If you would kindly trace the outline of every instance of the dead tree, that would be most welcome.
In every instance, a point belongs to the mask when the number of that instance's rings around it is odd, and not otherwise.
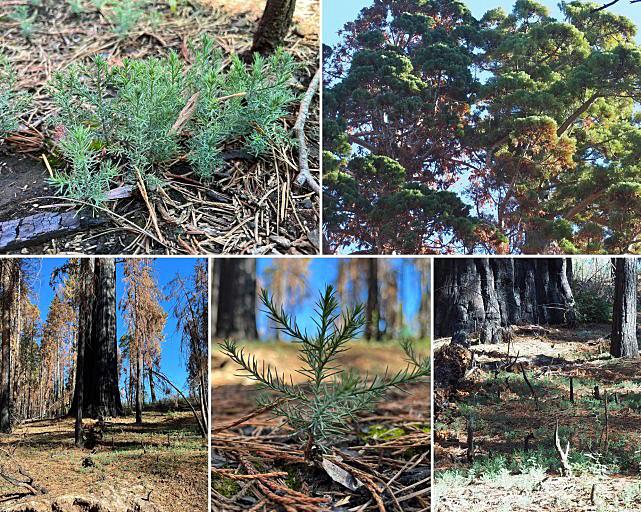
[[[565,477],[572,477],[572,472],[571,467],[569,463],[568,456],[569,456],[570,444],[569,439],[567,442],[566,449],[564,450],[562,449],[560,440],[559,435],[559,422],[557,418],[554,436],[555,438],[555,448],[558,455],[560,459],[561,467],[561,475]]]
[[[468,339],[470,334],[475,334],[481,343],[498,343],[508,341],[511,334],[510,326],[527,324],[540,325],[566,324],[573,327],[576,323],[575,304],[571,288],[571,260],[562,258],[502,258],[498,259],[480,258],[436,258],[435,263],[435,309],[434,328],[437,337],[451,337],[455,339]]]
[[[257,30],[254,35],[251,51],[265,55],[273,52],[280,46],[282,46],[291,26],[296,4],[296,0],[268,0],[262,16]]]
[[[613,258],[613,263],[615,275],[615,292],[613,308],[612,334],[611,339],[610,353],[614,357],[632,358],[639,359],[639,352],[636,332],[637,310],[637,260],[632,258]]]

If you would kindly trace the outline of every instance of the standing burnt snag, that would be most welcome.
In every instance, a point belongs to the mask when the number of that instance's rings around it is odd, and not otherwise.
[[[277,48],[282,45],[291,25],[296,4],[296,0],[267,0],[266,6],[253,39],[252,52],[257,52],[264,55],[272,53]]]

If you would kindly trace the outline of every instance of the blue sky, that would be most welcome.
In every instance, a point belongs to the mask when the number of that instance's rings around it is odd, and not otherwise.
[[[362,8],[371,5],[371,0],[323,0],[323,43],[333,46],[338,40],[336,33],[343,27],[346,22],[354,20]],[[512,9],[514,0],[469,0],[464,3],[470,8],[474,16],[478,18],[490,9],[501,6],[509,13]],[[641,26],[641,4],[630,4],[628,0],[621,0],[618,4],[609,8],[611,12],[625,15],[634,21],[637,26]],[[549,7],[553,16],[559,16],[558,1],[544,0],[537,0],[541,3]],[[641,35],[637,33],[637,40],[641,43]]]
[[[164,332],[165,340],[162,345],[161,370],[172,382],[186,392],[186,371],[184,367],[184,357],[181,351],[181,334],[177,332],[176,321],[172,311],[173,301],[162,300],[161,305],[169,315]],[[45,322],[49,306],[54,297],[55,290],[49,287],[50,274],[54,269],[64,264],[68,260],[61,258],[43,258],[34,261],[37,272],[33,286],[36,303],[40,309],[41,321]],[[185,278],[192,276],[196,259],[187,258],[160,258],[154,260],[154,270],[161,292],[168,292],[167,287],[168,283],[179,273]],[[117,303],[119,304],[124,292],[123,273],[123,264],[119,258],[116,264],[117,281],[116,285]],[[118,340],[126,332],[126,328],[122,312],[118,306],[117,311],[117,332]],[[158,386],[157,392],[160,397],[164,386]]]
[[[314,304],[318,298],[320,292],[329,284],[335,284],[337,276],[338,262],[340,258],[325,258],[321,259],[312,259],[309,269],[309,279],[307,284],[309,291],[309,298],[301,303],[294,312],[300,327],[307,328],[311,333],[315,328],[312,319]],[[403,310],[410,324],[410,328],[415,328],[414,321],[419,308],[421,295],[419,275],[415,268],[411,264],[412,258],[392,258],[387,261],[391,261],[392,268],[400,271],[400,299],[403,305]],[[265,315],[262,311],[263,307],[259,303],[257,321],[261,337],[265,339],[272,337],[272,332],[267,329],[267,320]],[[265,283],[265,270],[272,266],[273,259],[257,259],[257,271],[259,282]]]

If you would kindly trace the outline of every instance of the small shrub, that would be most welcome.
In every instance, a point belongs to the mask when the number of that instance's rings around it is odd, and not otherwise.
[[[204,37],[199,47],[193,49],[196,58],[188,76],[192,93],[201,92],[193,122],[194,131],[190,144],[190,161],[200,176],[207,179],[213,177],[223,164],[221,156],[223,142],[233,138],[244,138],[244,150],[255,156],[263,155],[271,145],[281,146],[291,143],[290,138],[278,121],[287,114],[287,107],[297,98],[289,85],[295,69],[292,57],[280,49],[267,60],[256,53],[251,67],[245,66],[237,56],[233,56],[230,68],[226,75],[222,74],[223,54],[213,50],[213,40]]]
[[[580,323],[610,323],[612,316],[612,300],[603,294],[591,289],[584,288],[576,292],[574,296],[575,300],[577,318]]]
[[[84,13],[86,9],[84,5],[83,0],[66,0],[66,2],[69,6],[72,13],[76,15],[78,15]]]
[[[147,2],[146,0],[117,0],[113,5],[109,19],[114,26],[114,32],[121,38],[126,38],[134,29],[143,15]]]
[[[58,188],[60,193],[71,198],[82,200],[97,204],[102,201],[111,181],[118,173],[117,167],[109,161],[100,161],[100,151],[93,146],[93,137],[90,129],[81,125],[73,127],[59,142],[59,148],[65,158],[72,162],[71,171],[67,174],[57,175],[51,180]]]
[[[16,131],[19,127],[19,117],[27,107],[29,103],[29,98],[27,94],[15,91],[15,87],[16,77],[6,58],[0,54],[0,140],[4,139],[10,132]]]
[[[309,382],[301,385],[286,382],[284,374],[279,374],[278,369],[259,364],[255,357],[246,354],[233,341],[227,340],[221,344],[221,351],[241,368],[241,374],[258,382],[261,387],[276,393],[279,398],[286,399],[272,410],[275,415],[284,417],[302,441],[307,439],[306,456],[311,457],[311,448],[314,444],[323,451],[327,450],[331,442],[349,430],[349,422],[359,412],[372,409],[375,404],[382,399],[386,391],[430,375],[429,358],[419,359],[408,342],[403,344],[408,358],[408,366],[394,375],[377,376],[370,380],[355,373],[339,369],[335,357],[347,350],[346,343],[354,337],[364,324],[363,307],[359,305],[340,314],[333,287],[328,286],[320,296],[315,309],[317,330],[314,336],[301,331],[293,318],[275,305],[265,290],[261,295],[261,300],[271,321],[300,345],[300,358],[304,364],[297,372],[309,378]],[[272,399],[262,398],[261,403],[265,405],[274,403]]]
[[[32,37],[37,16],[37,11],[34,10],[32,14],[27,5],[18,5],[10,16],[11,20],[18,22],[22,36],[29,40]]]
[[[213,42],[205,37],[194,51],[194,65],[187,70],[182,60],[172,51],[167,57],[136,60],[126,58],[121,66],[112,66],[99,56],[89,64],[72,66],[64,72],[56,74],[51,83],[52,94],[59,111],[53,122],[69,131],[78,126],[89,127],[92,140],[91,147],[98,148],[118,165],[128,182],[134,182],[141,176],[151,189],[162,184],[155,170],[160,165],[186,153],[189,161],[202,179],[212,179],[224,164],[221,156],[222,148],[230,142],[240,143],[245,152],[258,156],[273,144],[286,145],[290,138],[278,121],[286,114],[286,108],[295,97],[289,86],[294,67],[291,57],[280,51],[267,60],[256,56],[253,66],[247,67],[234,57],[229,71],[224,72],[222,53],[213,51]],[[181,129],[173,129],[188,101],[197,92],[201,93],[194,114]],[[64,176],[58,177],[65,192],[87,190],[84,186],[78,187],[69,186],[77,174],[73,170],[66,181]],[[71,167],[84,167],[84,161],[77,166],[70,160]],[[99,195],[93,194],[89,198],[93,203]],[[67,158],[79,153],[66,152]],[[188,137],[182,137],[183,128]]]

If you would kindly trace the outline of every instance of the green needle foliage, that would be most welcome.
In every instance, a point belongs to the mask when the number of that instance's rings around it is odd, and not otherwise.
[[[113,2],[109,20],[114,24],[114,32],[121,38],[126,38],[134,29],[142,17],[147,4],[147,0],[120,0]]]
[[[336,357],[350,348],[346,345],[364,326],[363,306],[359,305],[341,312],[333,286],[327,286],[316,304],[314,322],[317,328],[315,333],[311,335],[299,328],[294,318],[276,305],[265,289],[261,294],[261,300],[271,321],[284,333],[300,344],[300,359],[304,365],[296,371],[309,380],[304,384],[294,384],[291,378],[288,383],[283,373],[258,361],[254,356],[245,353],[234,341],[226,340],[221,344],[221,351],[242,368],[242,375],[258,382],[262,388],[276,393],[278,402],[265,398],[261,399],[262,406],[277,403],[273,410],[273,414],[284,417],[300,438],[307,441],[308,448],[314,445],[326,452],[330,443],[349,431],[349,423],[360,412],[372,409],[376,403],[382,399],[386,391],[430,375],[429,358],[420,359],[409,342],[401,343],[408,357],[408,367],[393,374],[377,375],[370,379],[368,375],[362,376],[353,371],[341,370]]]
[[[71,173],[75,179],[70,180],[57,175],[51,181],[59,188],[59,192],[65,196],[90,202],[96,204],[100,203],[104,198],[104,193],[108,188],[109,182],[119,173],[116,165],[109,161],[100,161],[101,152],[93,146],[93,137],[90,129],[80,124],[71,129],[65,137],[60,140],[59,145],[62,155],[72,163]]]
[[[323,96],[324,180],[326,196],[324,222],[331,249],[362,249],[376,253],[446,253],[452,251],[495,253],[612,253],[641,252],[641,224],[638,219],[641,202],[640,142],[641,138],[641,47],[636,40],[637,28],[631,20],[607,10],[596,10],[604,3],[575,0],[559,2],[560,17],[555,18],[543,3],[532,0],[514,0],[511,11],[495,7],[477,19],[460,0],[375,0],[346,26],[337,45],[325,49],[326,85]],[[386,225],[398,226],[402,236],[395,236]],[[388,158],[384,167],[375,158]]]
[[[11,20],[18,22],[21,33],[25,38],[29,40],[33,34],[34,26],[37,15],[37,11],[34,10],[32,14],[27,5],[18,5],[10,16]]]
[[[192,93],[200,92],[200,98],[194,118],[194,132],[189,144],[191,150],[190,161],[202,177],[211,178],[222,166],[221,154],[224,142],[238,138],[244,138],[244,150],[250,155],[259,156],[267,152],[271,145],[282,146],[290,143],[290,138],[279,120],[287,114],[287,109],[297,97],[290,86],[296,66],[290,55],[280,49],[267,59],[256,53],[253,62],[249,68],[234,54],[228,73],[223,73],[223,54],[213,48],[213,40],[204,37],[199,48],[193,48],[196,59],[188,75]]]
[[[4,139],[10,132],[16,131],[19,127],[19,118],[29,104],[29,98],[27,94],[15,91],[15,87],[16,77],[5,56],[0,55],[0,141]]]
[[[228,70],[223,67],[223,53],[214,50],[212,39],[203,37],[199,45],[192,47],[195,62],[189,69],[174,51],[165,57],[136,60],[126,58],[120,66],[113,66],[98,56],[89,64],[78,64],[61,73],[57,73],[50,84],[58,112],[54,122],[62,133],[60,141],[79,127],[87,128],[91,141],[88,147],[102,151],[102,160],[111,162],[110,171],[117,168],[126,181],[133,183],[141,177],[152,189],[162,184],[156,170],[185,154],[201,179],[212,179],[224,166],[222,149],[233,142],[249,155],[261,156],[273,145],[289,144],[289,137],[280,121],[296,96],[290,86],[295,66],[290,56],[280,50],[268,59],[257,56],[251,66],[246,66],[235,56]],[[73,198],[96,202],[107,191],[109,180],[95,178],[93,172],[100,167],[87,167],[82,160],[78,165],[74,159],[82,153],[74,151],[61,151],[71,165],[56,177],[56,183],[65,194],[75,190]],[[197,94],[198,99],[195,111],[179,129],[173,129],[189,102]],[[99,195],[94,187],[99,185],[106,188]],[[91,195],[84,197],[77,196],[83,191],[91,191]]]

